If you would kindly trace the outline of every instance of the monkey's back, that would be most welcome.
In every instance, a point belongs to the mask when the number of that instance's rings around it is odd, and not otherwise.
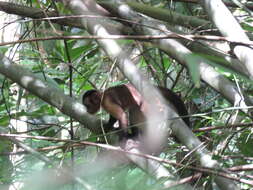
[[[111,102],[113,102],[117,104],[125,110],[128,109],[133,106],[140,106],[142,102],[142,98],[139,92],[130,84],[122,84],[124,85],[120,85],[108,88],[104,93],[104,97],[109,97]]]

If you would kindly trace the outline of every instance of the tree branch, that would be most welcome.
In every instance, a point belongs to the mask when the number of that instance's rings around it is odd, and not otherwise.
[[[8,78],[36,96],[40,98],[49,104],[59,109],[62,113],[67,115],[73,118],[81,123],[85,125],[85,127],[96,133],[100,133],[101,131],[100,124],[100,120],[98,120],[93,116],[87,113],[86,108],[81,103],[70,97],[64,94],[61,90],[51,86],[43,80],[37,77],[26,69],[12,62],[0,53],[0,73]]]

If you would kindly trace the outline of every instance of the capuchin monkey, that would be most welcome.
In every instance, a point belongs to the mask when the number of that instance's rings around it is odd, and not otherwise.
[[[87,113],[94,114],[100,109],[100,105],[107,112],[111,115],[110,116],[108,123],[104,125],[105,131],[113,130],[113,126],[116,121],[119,121],[119,128],[123,130],[119,135],[119,139],[128,138],[133,138],[139,135],[139,131],[137,127],[133,128],[131,134],[128,133],[128,125],[139,125],[137,124],[146,121],[145,114],[147,111],[147,102],[141,94],[137,90],[133,85],[129,84],[123,84],[106,89],[103,93],[97,90],[90,90],[85,93],[82,98],[83,103],[87,109]],[[156,87],[166,101],[170,102],[174,107],[179,116],[183,116],[188,115],[187,110],[183,102],[177,94],[166,88],[158,86]],[[182,119],[190,127],[190,122],[188,116]],[[159,99],[156,104],[160,103]]]

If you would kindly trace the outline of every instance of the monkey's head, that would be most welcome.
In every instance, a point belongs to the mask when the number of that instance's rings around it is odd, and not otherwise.
[[[83,95],[82,100],[83,104],[86,106],[87,110],[87,112],[91,114],[95,114],[99,109],[101,104],[101,93],[97,90],[90,90],[88,91]]]

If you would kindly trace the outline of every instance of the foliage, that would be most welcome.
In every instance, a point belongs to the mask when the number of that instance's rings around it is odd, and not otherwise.
[[[238,165],[245,165],[251,163],[253,159],[252,149],[253,145],[252,125],[245,127],[239,125],[252,122],[248,115],[235,109],[226,109],[234,106],[222,96],[222,92],[218,92],[200,79],[200,73],[195,59],[189,57],[191,65],[188,65],[189,71],[183,63],[178,63],[174,58],[150,43],[134,40],[121,39],[120,44],[130,51],[136,46],[140,53],[135,57],[139,58],[137,66],[153,84],[165,86],[178,93],[186,103],[190,111],[193,130],[209,126],[224,126],[220,129],[195,133],[208,147],[218,161],[228,168]],[[65,94],[71,94],[78,99],[84,91],[94,88],[102,89],[122,83],[127,81],[115,64],[94,40],[90,39],[80,40],[74,39],[70,40],[54,40],[36,41],[22,44],[16,49],[14,61],[36,74],[36,76],[54,87],[61,88]],[[87,140],[93,142],[100,142],[104,139],[92,133],[79,124],[60,112],[54,107],[46,103],[0,74],[1,89],[0,94],[0,127],[8,131],[3,133],[25,134],[29,135],[71,139],[71,126],[73,126],[75,134],[73,139]],[[42,139],[22,139],[23,143],[37,151],[43,156],[49,158],[51,162],[47,163],[33,154],[28,154],[16,143],[15,148],[10,140],[1,140],[0,149],[0,185],[6,186],[21,183],[30,178],[34,178],[34,173],[55,168],[76,168],[97,159],[104,151],[98,148],[83,146],[74,148],[74,154],[68,143],[41,140]],[[84,189],[82,187],[98,189],[153,189],[162,188],[162,181],[155,180],[139,168],[124,164],[119,167],[106,169],[95,173],[96,169],[101,169],[92,166],[88,170],[94,170],[95,174],[81,178],[84,184],[80,183],[73,184],[68,178],[64,183],[64,177],[60,178],[63,182],[52,189]],[[26,22],[20,22],[21,27],[20,36],[30,38],[49,37],[58,34],[63,36],[74,35],[88,36],[87,31],[69,26],[61,26],[52,22],[31,20]],[[201,19],[206,16],[200,5],[174,1],[154,0],[146,0],[141,3],[165,10],[171,10],[175,12]],[[236,84],[246,95],[252,99],[252,82],[240,72],[224,64],[215,64],[215,69],[227,79]],[[64,5],[53,1],[37,1],[31,0],[26,2],[33,8],[54,9],[62,13],[71,13],[65,9]],[[177,154],[186,148],[181,145],[170,141],[160,156],[173,161],[178,161]],[[242,20],[242,27],[248,32],[253,32],[252,19],[246,16]],[[216,55],[194,52],[194,55],[205,57],[210,61],[222,59]],[[206,32],[190,27],[186,28],[185,24],[178,23],[177,27],[185,27],[185,32],[200,34]],[[210,178],[202,179],[196,186],[205,189],[212,183]],[[0,49],[1,53],[11,53],[14,46],[4,46]],[[172,166],[166,165],[170,171],[179,172]],[[252,171],[244,171],[243,176],[252,175]],[[105,113],[99,113],[98,117],[107,118]],[[249,185],[241,184],[242,189],[248,189]],[[181,171],[187,170],[191,174],[195,172],[180,167]],[[5,156],[17,150],[16,155]],[[40,177],[50,178],[45,173]],[[244,14],[244,10],[240,9],[239,13]],[[78,171],[84,176],[85,171]],[[36,189],[43,188],[37,184]],[[48,151],[42,148],[53,148]],[[29,189],[25,185],[22,189]],[[43,185],[43,179],[39,182]],[[211,42],[209,47],[213,48]],[[235,8],[231,8],[232,13]],[[237,126],[232,126],[234,122]]]

